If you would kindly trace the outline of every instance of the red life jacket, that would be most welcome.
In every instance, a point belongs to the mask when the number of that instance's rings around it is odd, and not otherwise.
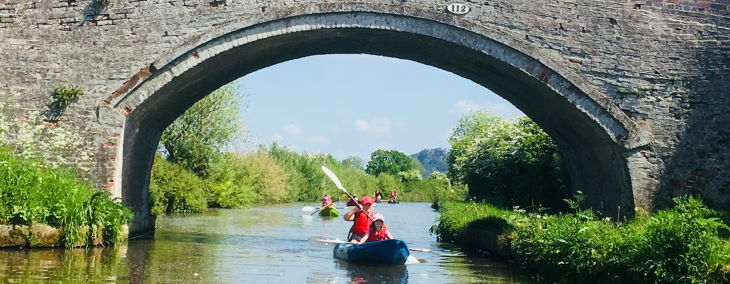
[[[380,231],[375,232],[377,231],[371,229],[369,232],[369,236],[366,242],[379,241],[386,240],[388,239],[387,232],[387,227],[384,223]]]
[[[357,235],[359,236],[363,236],[368,232],[371,222],[370,218],[365,214],[361,211],[355,213],[354,223],[352,227],[352,232]]]

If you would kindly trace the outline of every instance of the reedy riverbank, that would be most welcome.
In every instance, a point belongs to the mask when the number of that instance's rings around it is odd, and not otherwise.
[[[592,283],[719,283],[726,282],[730,261],[730,242],[719,235],[719,230],[727,230],[727,226],[714,217],[718,214],[704,206],[697,198],[675,198],[677,206],[645,216],[640,215],[631,220],[620,222],[597,218],[591,210],[577,210],[573,213],[550,215],[535,213],[528,213],[521,209],[507,210],[483,203],[465,202],[443,202],[440,207],[441,214],[437,224],[431,229],[441,241],[456,243],[466,248],[479,248],[504,257],[518,264],[538,279],[547,282]]]
[[[122,204],[111,199],[107,192],[98,190],[76,178],[75,172],[67,169],[46,166],[39,160],[18,157],[15,152],[0,146],[0,199],[0,224],[15,225],[8,232],[8,237],[25,238],[24,242],[14,242],[23,246],[63,246],[67,247],[84,246],[88,244],[116,244],[124,240],[124,227],[131,219],[131,211]],[[55,238],[52,244],[38,239],[44,234],[38,230],[54,231],[38,225],[45,224],[60,229],[60,238]]]
[[[343,194],[327,179],[320,169],[323,165],[333,170],[344,183],[349,192],[358,196],[368,195],[372,196],[379,188],[387,201],[389,190],[398,190],[400,201],[427,202],[436,202],[440,200],[463,200],[466,195],[466,187],[461,185],[452,185],[444,174],[434,174],[426,179],[405,180],[389,174],[369,175],[360,169],[346,166],[329,154],[317,154],[297,153],[275,144],[268,148],[261,148],[256,152],[244,154],[234,153],[226,153],[218,158],[217,162],[210,164],[207,170],[209,174],[203,177],[197,175],[181,166],[172,163],[157,155],[153,168],[150,189],[153,202],[152,214],[201,212],[208,207],[233,208],[242,208],[257,204],[309,201],[317,202],[326,194],[339,198]]]

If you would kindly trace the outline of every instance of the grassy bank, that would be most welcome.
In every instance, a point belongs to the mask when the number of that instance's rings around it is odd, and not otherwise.
[[[38,160],[20,158],[13,152],[4,147],[0,147],[0,224],[19,225],[45,224],[62,229],[63,233],[63,244],[68,247],[86,238],[90,237],[85,232],[95,235],[102,234],[103,244],[114,244],[120,242],[122,226],[127,224],[131,219],[131,212],[123,205],[110,199],[108,193],[96,190],[91,186],[77,179],[75,173],[69,170],[48,167]]]
[[[639,216],[627,222],[615,222],[598,218],[589,210],[578,210],[570,214],[548,215],[533,213],[527,213],[522,210],[508,210],[481,203],[446,202],[441,204],[441,215],[439,221],[432,229],[441,241],[453,242],[469,247],[480,246],[484,249],[493,250],[501,245],[480,243],[477,239],[489,238],[492,233],[496,235],[491,241],[500,242],[510,253],[504,254],[541,280],[551,282],[618,282],[651,283],[663,282],[674,283],[719,283],[728,281],[725,277],[730,261],[730,241],[719,236],[719,231],[727,230],[727,226],[714,217],[716,213],[694,198],[677,198],[675,207],[657,212],[649,216]]]
[[[386,174],[375,176],[369,175],[362,170],[346,166],[329,154],[311,154],[294,152],[274,144],[271,148],[262,148],[256,152],[243,154],[233,153],[226,153],[208,167],[207,175],[201,176],[165,159],[162,155],[157,154],[153,167],[150,186],[151,197],[153,204],[151,210],[152,214],[201,212],[208,207],[233,208],[241,208],[257,204],[308,201],[319,201],[325,193],[339,198],[342,194],[319,168],[326,166],[335,172],[351,194],[372,196],[376,190],[381,189],[386,200],[391,189],[398,190],[400,201],[425,202],[437,202],[441,200],[464,200],[467,190],[464,185],[451,185],[445,174],[435,174],[426,179],[418,179],[405,181],[399,177]]]

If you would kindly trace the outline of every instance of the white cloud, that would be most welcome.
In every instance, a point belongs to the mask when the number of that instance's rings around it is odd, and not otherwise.
[[[307,142],[314,144],[326,144],[330,142],[330,139],[326,137],[322,136],[311,136],[307,138]]]
[[[272,142],[275,142],[280,143],[284,140],[283,139],[282,135],[281,135],[277,133],[272,136]]]
[[[458,102],[457,102],[455,106],[457,112],[462,113],[466,113],[477,110],[481,109],[481,107],[477,104],[470,102],[466,100],[462,100]]]
[[[392,122],[390,120],[382,119],[374,119],[370,121],[360,119],[354,122],[354,126],[361,131],[371,133],[387,133],[391,131]]]
[[[290,124],[286,126],[285,125],[284,130],[285,132],[292,135],[297,135],[301,133],[302,132],[300,128],[296,125],[294,124]]]

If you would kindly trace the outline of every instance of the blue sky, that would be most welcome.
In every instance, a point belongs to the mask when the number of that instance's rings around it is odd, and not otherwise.
[[[518,109],[489,90],[468,80],[446,71],[411,61],[371,55],[320,55],[289,61],[254,72],[236,80],[238,91],[246,94],[246,101],[241,113],[246,125],[247,140],[246,145],[251,149],[260,144],[268,145],[276,141],[297,152],[316,152],[329,153],[341,160],[349,156],[357,156],[368,162],[370,153],[378,149],[397,150],[409,155],[427,148],[448,148],[448,136],[462,115],[473,109],[487,109],[509,119],[523,115]]]

